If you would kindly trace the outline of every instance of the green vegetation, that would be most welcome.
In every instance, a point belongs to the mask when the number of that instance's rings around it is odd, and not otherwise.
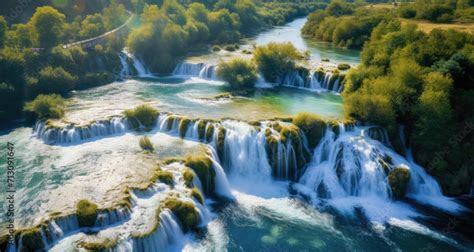
[[[238,41],[242,36],[262,27],[267,27],[277,24],[282,24],[296,17],[306,14],[315,9],[325,7],[324,3],[305,2],[301,3],[279,2],[256,2],[248,0],[228,1],[218,1],[213,4],[192,3],[187,6],[183,6],[175,0],[164,0],[162,6],[153,5],[146,5],[140,18],[142,25],[131,32],[127,43],[131,51],[142,57],[153,72],[164,73],[170,72],[176,64],[176,58],[194,49],[210,43],[232,43]],[[228,51],[236,51],[236,45],[228,45],[223,48]],[[221,47],[213,46],[212,51],[218,51]]]
[[[173,175],[172,173],[168,171],[164,171],[160,169],[154,173],[154,175],[151,181],[155,181],[157,180],[161,181],[161,182],[171,186],[174,184]]]
[[[186,134],[188,127],[188,126],[191,121],[190,119],[186,118],[181,118],[178,128],[179,128],[179,134],[181,138],[184,138]]]
[[[228,62],[223,62],[218,65],[217,72],[217,76],[221,79],[229,83],[233,89],[252,88],[257,80],[257,75],[255,67],[251,62],[239,58],[235,58]]]
[[[258,71],[262,73],[265,79],[270,82],[275,83],[284,77],[284,75],[296,69],[296,61],[304,58],[290,42],[287,43],[270,43],[264,46],[257,47],[253,54],[253,59],[257,67]]]
[[[217,135],[216,144],[217,152],[220,158],[223,160],[224,154],[225,145],[226,129],[222,126],[217,129]]]
[[[154,147],[152,143],[148,137],[146,136],[144,136],[139,139],[139,145],[143,150],[150,151],[150,152],[154,150]]]
[[[55,94],[51,95],[40,95],[32,101],[25,104],[24,110],[30,112],[34,113],[38,119],[56,119],[60,118],[64,115],[64,111],[65,101],[61,96]]]
[[[214,124],[209,124],[208,128],[207,126],[206,136],[206,140],[207,142],[211,142],[212,140],[212,139],[214,132],[215,128]]]
[[[194,181],[194,175],[193,171],[187,168],[182,172],[182,175],[185,182],[185,185],[190,188],[193,188],[194,186],[193,179]]]
[[[106,238],[99,242],[90,242],[82,241],[78,243],[79,247],[84,249],[88,251],[105,251],[113,248],[116,247],[118,240],[118,238],[112,239]]]
[[[474,143],[474,135],[471,129],[474,121],[474,108],[471,97],[474,93],[474,71],[474,38],[472,34],[458,32],[453,30],[434,30],[427,34],[419,30],[413,25],[401,26],[398,20],[394,19],[388,22],[381,22],[373,31],[361,54],[362,64],[356,69],[351,70],[346,76],[344,86],[345,113],[348,117],[367,123],[379,125],[387,128],[392,139],[399,146],[397,125],[405,125],[414,154],[415,161],[420,164],[439,181],[445,194],[450,195],[458,195],[469,190],[474,173],[471,147]],[[397,147],[398,152],[402,148]]]
[[[177,198],[169,197],[163,202],[163,206],[171,210],[176,216],[179,220],[182,228],[184,232],[191,230],[196,228],[199,222],[199,216],[197,211],[194,206],[191,202],[183,201]]]
[[[213,167],[212,160],[208,157],[204,155],[199,156],[190,156],[186,157],[185,161],[185,165],[193,170],[198,177],[203,187],[204,193],[209,196],[214,195],[215,191],[215,186],[214,181],[215,175],[215,171]]]
[[[307,36],[323,41],[331,42],[335,45],[343,47],[354,48],[361,48],[368,39],[372,31],[380,22],[388,20],[394,15],[387,9],[370,9],[363,6],[358,7],[357,5],[340,1],[332,1],[326,10],[318,10],[310,15],[307,22],[303,28],[302,33]]]
[[[200,120],[196,123],[198,123],[198,131],[199,139],[201,140],[205,138],[206,132],[206,126],[208,122],[207,120]]]
[[[27,229],[21,231],[21,237],[23,244],[24,247],[29,251],[33,251],[40,250],[44,249],[44,245],[42,240],[42,236],[40,232],[40,228],[36,227],[34,228]]]
[[[350,69],[351,67],[350,65],[345,63],[342,63],[337,65],[337,69],[342,71]]]
[[[392,195],[396,198],[400,198],[404,197],[407,189],[408,184],[410,180],[410,170],[405,167],[401,166],[391,170],[388,176],[388,182],[390,186],[392,193]]]
[[[322,138],[327,127],[326,122],[316,114],[306,113],[298,113],[293,119],[292,123],[296,125],[300,129],[301,129],[306,136],[308,141],[309,146],[312,150],[317,146]]]
[[[97,205],[85,199],[83,199],[78,202],[76,206],[76,211],[78,222],[80,227],[90,227],[94,226],[97,218],[98,210]]]
[[[199,203],[204,204],[204,198],[202,194],[201,193],[198,188],[194,187],[195,188],[192,188],[191,192],[191,196],[195,198]]]
[[[140,129],[142,126],[146,131],[150,131],[155,124],[159,113],[157,110],[152,107],[148,105],[140,105],[133,109],[124,111],[123,113],[128,120],[128,121],[130,125],[133,129]]]

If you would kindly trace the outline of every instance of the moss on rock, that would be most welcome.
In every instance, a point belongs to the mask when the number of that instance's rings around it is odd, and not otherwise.
[[[106,238],[101,241],[97,242],[91,242],[81,241],[78,243],[79,247],[80,247],[88,251],[104,251],[109,250],[117,246],[118,238],[111,239],[107,238]]]
[[[206,135],[206,126],[208,122],[205,120],[200,120],[196,123],[198,123],[198,136],[200,140],[204,139]]]
[[[185,165],[193,170],[200,180],[203,187],[204,193],[207,195],[213,195],[215,188],[214,180],[215,176],[215,171],[213,167],[212,160],[208,157],[204,155],[198,156],[188,156],[185,160]]]
[[[158,180],[168,185],[172,185],[174,184],[173,175],[172,173],[168,171],[164,171],[160,169],[155,172],[153,177],[152,180],[154,181]]]
[[[293,119],[293,123],[300,129],[301,129],[306,136],[308,141],[309,147],[312,149],[316,147],[319,143],[324,134],[326,127],[326,122],[316,114],[308,113],[298,113]]]
[[[219,127],[218,129],[216,142],[217,152],[219,156],[220,159],[223,160],[224,156],[225,141],[226,133],[226,129],[223,127]]]
[[[80,227],[91,227],[95,224],[98,212],[98,208],[97,205],[85,199],[83,199],[78,202],[76,206],[76,211],[78,222]]]
[[[209,124],[209,126],[207,128],[206,136],[206,140],[207,142],[211,142],[212,141],[213,133],[214,135],[215,126],[213,124]]]
[[[39,227],[29,228],[31,229],[20,230],[21,234],[20,236],[22,240],[24,248],[19,252],[28,251],[40,251],[44,249],[44,245],[42,240],[42,236]]]
[[[183,201],[177,198],[169,197],[163,202],[163,206],[171,210],[176,216],[179,220],[182,228],[185,233],[190,230],[196,228],[199,222],[199,216],[197,211],[193,204],[190,202]]]
[[[191,120],[187,118],[183,118],[180,120],[179,127],[179,134],[181,138],[184,138],[186,134],[188,127],[191,121]]]
[[[183,178],[185,182],[185,185],[189,188],[193,188],[194,186],[193,182],[194,178],[194,173],[188,168],[186,168],[182,173]]]
[[[159,112],[155,109],[152,107],[148,105],[141,105],[133,109],[124,111],[123,113],[124,115],[127,119],[130,125],[133,129],[139,129],[140,127],[140,123],[144,128],[144,130],[149,131],[150,131],[156,122]]]
[[[193,187],[195,188],[192,188],[191,192],[191,196],[195,198],[196,200],[202,204],[204,204],[204,198],[203,196],[197,187]]]
[[[410,180],[410,171],[407,167],[401,166],[400,166],[396,168],[392,170],[391,170],[388,176],[388,180],[392,193],[392,195],[396,198],[400,198],[404,197],[407,189],[408,184]]]

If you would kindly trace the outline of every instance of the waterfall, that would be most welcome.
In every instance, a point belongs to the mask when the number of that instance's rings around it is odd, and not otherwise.
[[[319,70],[309,72],[308,76],[303,76],[303,74],[298,71],[294,71],[287,74],[279,81],[280,85],[288,87],[302,88],[314,91],[319,91],[328,90],[337,93],[341,93],[343,90],[342,80],[342,76],[338,74],[335,74],[329,71]]]
[[[124,49],[122,52],[124,54],[133,62],[133,66],[137,72],[139,78],[140,77],[153,77],[153,76],[150,72],[144,65],[138,57]]]
[[[119,53],[118,55],[122,66],[122,70],[120,72],[120,76],[122,77],[126,77],[131,75],[130,72],[130,68],[127,61],[127,55],[124,53]]]
[[[34,135],[47,144],[75,144],[99,137],[103,137],[125,133],[129,127],[126,119],[121,117],[113,117],[107,120],[96,121],[84,126],[77,126],[70,124],[62,128],[53,126],[49,126],[47,122],[43,121],[38,121],[33,130]]]
[[[200,63],[180,62],[176,67],[173,72],[173,75],[189,77],[197,77],[202,79],[211,80],[217,80],[216,70],[216,66],[210,64]]]
[[[388,174],[394,169],[401,166],[409,170],[410,174],[406,195],[421,202],[450,211],[460,210],[458,205],[442,195],[439,184],[419,166],[414,163],[412,159],[401,156],[385,144],[377,140],[372,139],[367,133],[368,127],[357,127],[347,130],[341,124],[338,135],[330,128],[327,129],[323,138],[315,149],[311,162],[307,165],[306,170],[296,186],[297,190],[311,197],[314,202],[318,204],[324,200],[340,211],[346,211],[355,204],[363,208],[367,208],[389,204],[392,199],[392,192],[388,180]],[[375,212],[379,215],[385,214],[372,209],[373,211],[367,210],[368,214]],[[390,209],[385,209],[388,213]]]

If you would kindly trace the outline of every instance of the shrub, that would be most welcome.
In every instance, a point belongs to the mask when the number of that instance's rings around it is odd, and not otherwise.
[[[215,171],[213,167],[212,160],[208,157],[204,155],[199,156],[190,156],[186,157],[185,161],[185,165],[190,168],[195,172],[199,179],[203,187],[204,193],[207,195],[213,195],[215,188],[214,180],[215,176]]]
[[[253,87],[257,79],[256,71],[254,66],[251,62],[241,59],[237,58],[227,62],[223,62],[218,65],[217,72],[217,76],[223,80],[229,83],[231,87],[235,89],[239,88],[249,88]]]
[[[153,151],[154,149],[154,147],[152,143],[148,137],[146,136],[144,136],[139,139],[139,144],[142,149],[148,151]]]
[[[315,114],[308,113],[302,112],[304,113],[299,113],[294,117],[292,122],[300,129],[301,129],[306,136],[308,141],[309,147],[314,149],[318,145],[320,141],[323,136],[327,126],[326,125],[325,121]]]
[[[62,97],[56,94],[50,95],[41,95],[37,96],[34,100],[25,104],[24,110],[30,112],[34,113],[39,119],[56,119],[60,118],[64,115],[64,111],[65,101]]]
[[[390,172],[388,176],[388,180],[392,193],[392,195],[396,198],[401,198],[405,195],[409,181],[410,181],[410,171],[407,167],[400,166],[390,171]]]
[[[417,12],[415,8],[412,4],[401,4],[398,8],[398,13],[400,17],[410,19],[414,18],[417,14]]]
[[[54,68],[49,66],[42,69],[39,73],[37,88],[39,93],[50,93],[65,94],[74,88],[77,80],[77,78],[72,75],[61,67]]]
[[[204,198],[202,194],[201,193],[198,188],[194,187],[191,192],[191,196],[195,198],[196,200],[202,204],[204,204]]]
[[[303,55],[297,51],[297,50],[292,44],[288,42],[289,43],[270,43],[264,46],[257,47],[253,54],[253,58],[259,72],[261,72],[266,80],[270,82],[275,83],[280,79],[286,74],[294,70],[297,60],[303,59]]]
[[[146,131],[149,131],[155,123],[159,113],[156,109],[153,108],[148,105],[141,105],[133,109],[124,111],[123,113],[128,120],[129,123],[132,128],[137,129],[141,127],[139,126],[143,126]]]
[[[187,202],[180,200],[176,198],[168,197],[164,202],[164,206],[172,211],[180,221],[182,229],[186,232],[190,230],[196,228],[199,222],[199,216],[194,206],[191,202]]]
[[[212,51],[216,52],[221,50],[221,49],[218,45],[214,45],[213,47],[212,45]]]
[[[345,63],[340,63],[342,64],[338,64],[337,69],[342,71],[350,69],[351,67],[350,65]]]
[[[226,45],[224,48],[224,50],[231,52],[235,51],[236,49],[234,45]]]
[[[106,251],[114,248],[115,247],[116,247],[118,240],[117,238],[113,239],[105,238],[104,240],[97,242],[87,242],[83,240],[78,243],[79,246],[87,251]]]
[[[85,199],[83,199],[78,202],[76,206],[76,211],[78,222],[80,227],[91,227],[95,224],[98,212],[98,208],[97,205]]]

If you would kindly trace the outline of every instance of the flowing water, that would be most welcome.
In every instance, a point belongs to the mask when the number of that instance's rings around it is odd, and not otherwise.
[[[285,142],[279,141],[271,150],[267,137],[284,138],[268,119],[288,117],[302,111],[316,113],[326,117],[342,118],[342,98],[334,93],[340,91],[339,83],[322,81],[313,74],[306,80],[299,80],[299,76],[290,76],[281,83],[301,89],[282,87],[257,89],[253,92],[228,95],[227,85],[215,78],[215,60],[236,54],[221,52],[191,58],[176,68],[173,76],[165,78],[154,77],[138,59],[125,51],[120,56],[124,69],[121,76],[136,75],[140,77],[74,93],[69,100],[64,121],[56,123],[59,128],[51,128],[41,121],[33,127],[20,127],[0,133],[0,140],[14,142],[17,162],[16,179],[16,226],[23,227],[46,222],[41,228],[43,249],[54,251],[74,251],[82,241],[100,241],[108,239],[116,242],[111,251],[296,251],[342,250],[371,251],[391,250],[414,251],[422,250],[466,251],[474,248],[468,236],[446,222],[441,225],[431,225],[437,217],[429,218],[432,212],[458,223],[469,210],[454,199],[443,196],[436,181],[411,159],[409,149],[406,157],[393,151],[385,133],[374,135],[371,126],[340,125],[338,129],[328,127],[318,145],[313,149],[308,147],[306,135],[300,133]],[[131,191],[131,207],[101,212],[92,228],[80,228],[74,215],[75,203],[84,198],[94,201],[103,209],[111,207],[124,196],[124,188],[147,182],[158,161],[166,157],[183,156],[191,153],[207,155],[211,159],[216,193],[220,201],[207,196],[203,205],[190,195],[182,174],[186,168],[181,162],[172,162],[160,168],[173,174],[173,187],[158,181],[141,190]],[[313,63],[327,57],[332,62],[359,63],[358,52],[332,48],[328,44],[310,42],[302,38],[298,31],[306,19],[298,19],[288,24],[262,33],[246,44],[262,44],[289,39],[301,50],[309,50]],[[183,232],[176,214],[166,209],[159,213],[160,226],[150,232],[156,222],[156,210],[169,194],[193,205],[198,211],[200,232]],[[121,113],[145,102],[161,111],[153,129],[146,133],[135,133]],[[402,165],[411,172],[406,200],[394,200],[386,171]],[[152,153],[144,153],[138,145],[138,139],[147,134],[156,148]],[[27,244],[20,238],[8,251],[21,251]],[[233,118],[205,122],[205,137],[199,131],[201,119],[216,119]],[[73,215],[59,219],[48,219],[49,215],[58,212]],[[379,161],[388,155],[392,164],[386,169]],[[3,168],[6,163],[6,151],[2,149],[0,159]],[[195,175],[193,184],[202,191],[202,182]],[[194,118],[182,131],[183,117]],[[1,219],[2,227],[7,225],[3,208]],[[6,195],[1,194],[0,204],[4,207]],[[291,123],[279,122],[282,127],[292,127]],[[261,123],[251,125],[245,122],[257,120]],[[0,176],[5,177],[5,169],[1,169]],[[320,88],[335,92],[319,92]],[[128,69],[132,63],[135,71]]]

